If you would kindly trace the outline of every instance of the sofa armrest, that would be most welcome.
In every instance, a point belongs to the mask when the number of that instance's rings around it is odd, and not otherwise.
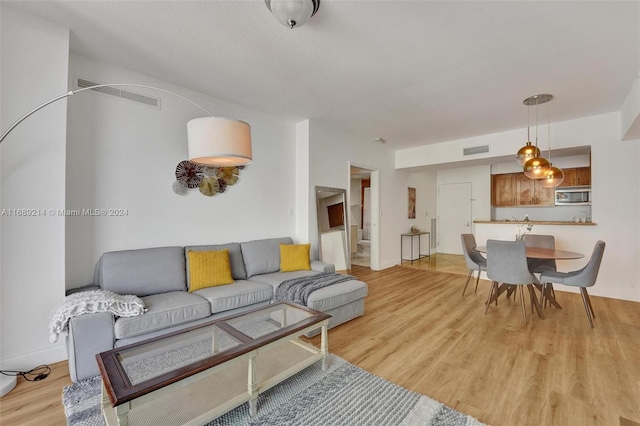
[[[113,349],[115,340],[114,327],[114,314],[108,313],[95,313],[85,314],[71,318],[68,325],[69,331],[66,338],[68,361],[70,376],[74,383],[99,374],[96,358],[96,354]]]
[[[320,272],[335,272],[335,266],[336,265],[323,262],[316,260],[315,260],[311,262],[311,268],[313,271]]]

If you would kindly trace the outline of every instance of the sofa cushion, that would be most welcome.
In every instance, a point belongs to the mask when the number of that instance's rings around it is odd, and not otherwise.
[[[247,275],[244,264],[242,251],[239,243],[227,243],[229,244],[213,245],[206,245],[188,246],[184,247],[184,255],[186,260],[189,251],[202,251],[221,250],[228,249],[232,276],[236,280],[246,279]],[[187,261],[187,283],[189,286],[189,267]]]
[[[311,270],[310,259],[310,244],[280,244],[280,272],[289,272],[301,270]]]
[[[319,274],[315,271],[301,270],[300,271],[286,272],[278,272],[253,276],[250,281],[253,281],[269,285],[273,287],[274,291],[284,281],[289,279],[300,278],[306,276]]]
[[[139,296],[145,296],[153,294],[186,290],[185,267],[184,251],[182,247],[161,247],[155,248],[117,251],[104,253],[99,263],[98,282],[102,289],[125,295],[131,294]]]
[[[366,297],[368,293],[368,287],[366,283],[358,280],[352,280],[340,283],[319,289],[311,293],[307,301],[307,305],[309,308],[325,312],[325,311],[336,308]]]
[[[193,293],[207,300],[210,304],[211,313],[213,314],[265,301],[270,301],[273,297],[273,288],[269,285],[247,280],[239,280],[232,284],[228,285],[212,287],[198,290]]]
[[[211,314],[210,303],[205,299],[193,293],[189,293],[184,291],[177,291],[146,296],[142,298],[148,310],[145,314],[133,317],[121,317],[115,320],[115,338],[120,339],[147,333],[185,323],[198,319],[207,317]]]
[[[215,286],[232,284],[234,281],[231,274],[229,258],[229,249],[222,250],[200,251],[188,251],[189,279],[189,292],[193,292],[200,289]]]
[[[255,275],[276,272],[280,270],[280,244],[293,244],[293,240],[289,237],[283,238],[275,238],[242,242],[241,247],[247,277],[251,277]]]

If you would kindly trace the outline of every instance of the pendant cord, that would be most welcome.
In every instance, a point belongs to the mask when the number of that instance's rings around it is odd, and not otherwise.
[[[535,98],[536,102],[536,149],[538,146],[538,97],[536,94]]]
[[[551,147],[550,140],[551,142],[550,135],[550,122],[549,107],[549,103],[547,103],[547,112],[548,132],[548,149],[549,161],[551,165]]]
[[[527,105],[527,142],[530,143],[530,105]]]

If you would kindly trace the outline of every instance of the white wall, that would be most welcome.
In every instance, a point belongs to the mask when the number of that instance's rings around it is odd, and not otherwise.
[[[54,305],[64,297],[65,287],[64,240],[65,224],[64,218],[48,214],[50,209],[64,208],[65,174],[66,101],[62,100],[29,117],[4,140],[1,146],[1,207],[5,212],[0,219],[1,251],[0,320],[0,361],[2,369],[27,370],[41,363],[50,363],[67,358],[62,341],[51,345],[48,340],[48,316]],[[67,92],[67,81],[69,30],[0,5],[1,33],[0,127],[3,131],[24,114],[47,100]],[[28,209],[39,216],[13,216],[12,209]]]
[[[86,92],[69,101],[69,127],[67,181],[67,209],[94,208],[127,209],[128,215],[121,217],[67,217],[67,287],[75,287],[91,282],[94,264],[104,251],[171,245],[209,244],[283,236],[293,236],[295,231],[295,125],[262,113],[209,97],[79,55],[71,54],[70,75],[98,82],[121,82],[151,85],[176,92],[202,105],[216,115],[239,119],[251,123],[254,162],[241,171],[239,180],[224,193],[209,197],[204,196],[196,189],[189,190],[186,196],[179,196],[172,191],[176,165],[187,158],[186,121],[202,116],[203,112],[184,100],[161,92],[131,88],[125,89],[161,98],[162,110],[106,95]]]
[[[309,192],[314,195],[314,186],[322,186],[348,189],[350,177],[349,161],[357,166],[380,171],[380,216],[378,220],[380,239],[379,245],[380,255],[380,268],[383,269],[398,264],[400,257],[400,234],[410,228],[410,221],[407,217],[407,202],[408,172],[394,170],[394,152],[384,144],[358,138],[345,132],[334,129],[315,121],[309,121]],[[317,221],[315,211],[315,197],[308,200],[309,216],[309,241],[317,247]],[[375,183],[375,172],[372,176],[372,187]],[[301,199],[298,203],[304,203],[308,201]]]
[[[411,173],[408,179],[408,186],[416,188],[416,219],[410,220],[410,226],[415,226],[422,231],[426,231],[430,232],[429,238],[435,239],[437,235],[431,235],[431,219],[437,219],[438,210],[437,199],[437,171],[433,170],[427,170]],[[403,240],[405,259],[410,251],[410,243],[407,237]],[[423,244],[421,247],[421,254],[429,253],[429,249],[424,245],[427,244],[427,238],[423,235]],[[432,248],[431,253],[437,252],[437,248]],[[417,253],[413,253],[414,258]]]
[[[562,238],[570,240],[573,232],[575,240],[580,242],[580,251],[589,254],[598,238],[608,243],[594,293],[604,296],[640,301],[640,220],[640,174],[637,166],[640,162],[640,145],[637,140],[621,141],[620,113],[611,113],[553,124],[552,133],[555,147],[591,146],[592,186],[592,220],[598,225],[591,227],[570,227],[557,241],[559,245],[567,244]],[[412,166],[431,165],[438,161],[461,161],[457,149],[463,142],[454,140],[449,149],[443,144],[425,146],[415,150],[423,155],[422,159],[411,160]],[[520,132],[507,132],[473,138],[477,144],[490,143],[497,150],[496,140],[504,144],[499,151],[504,153],[510,146],[512,156],[519,145],[514,142],[523,138],[510,137]],[[396,167],[403,167],[409,163],[409,149],[396,154]],[[584,265],[585,262],[576,261],[575,266]],[[436,153],[439,159],[432,160]],[[551,233],[560,228],[551,228]],[[432,157],[429,150],[434,150]]]

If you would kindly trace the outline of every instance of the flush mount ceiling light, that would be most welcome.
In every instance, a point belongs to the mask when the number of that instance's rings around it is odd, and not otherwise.
[[[320,4],[320,0],[265,0],[266,6],[281,24],[290,28],[291,29],[297,28],[303,25],[318,11]]]
[[[538,106],[539,104],[548,102],[554,97],[549,94],[533,95],[522,102],[528,106],[535,105],[536,109],[536,144],[535,149],[538,151],[536,156],[527,160],[524,165],[524,174],[531,179],[544,179],[544,174],[550,167],[549,161],[542,157],[538,148],[537,149],[538,141]],[[548,127],[549,123],[547,123]]]

